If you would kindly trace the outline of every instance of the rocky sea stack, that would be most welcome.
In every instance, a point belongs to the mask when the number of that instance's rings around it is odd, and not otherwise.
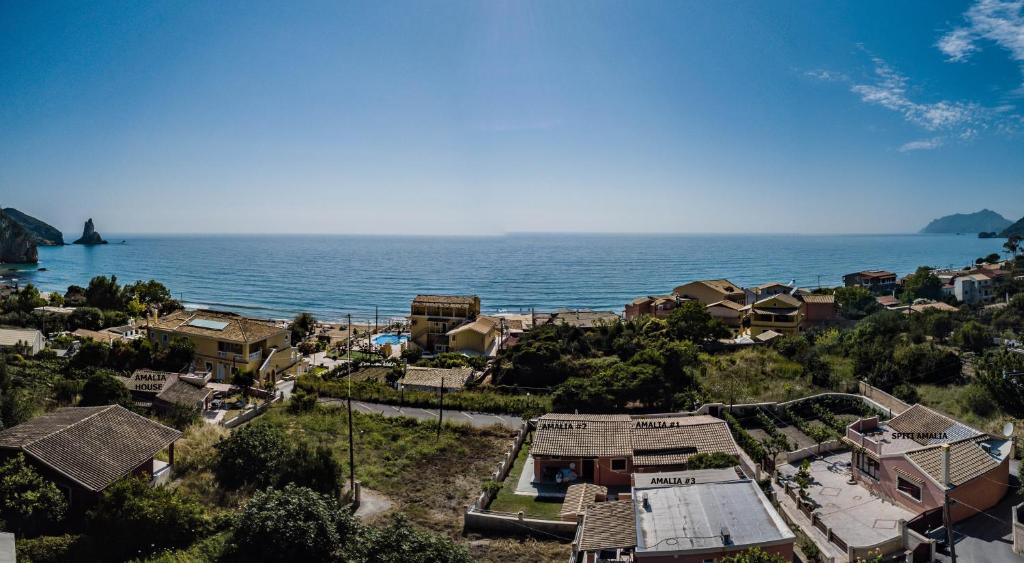
[[[107,244],[107,241],[102,239],[99,233],[95,229],[93,221],[90,217],[85,224],[82,237],[75,241],[73,244],[90,245]]]
[[[1,210],[0,211],[0,263],[38,263],[38,250],[32,234]]]

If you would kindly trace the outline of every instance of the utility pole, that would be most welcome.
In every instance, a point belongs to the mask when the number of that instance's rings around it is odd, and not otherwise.
[[[955,550],[953,524],[951,519],[949,490],[950,482],[950,448],[949,444],[942,444],[943,466],[944,501],[943,510],[944,525],[946,529],[947,543],[950,553],[952,563],[956,563],[957,559]]]
[[[378,330],[379,310],[378,306],[375,306],[374,330],[375,334]]]
[[[437,437],[440,438],[441,431],[443,418],[443,404],[444,382],[444,376],[442,376],[441,381],[441,386],[439,390],[439,415],[437,431]]]
[[[354,501],[355,490],[354,486],[355,478],[354,446],[353,431],[352,395],[351,378],[351,364],[352,360],[351,351],[351,336],[352,332],[351,321],[351,314],[347,314],[348,328],[347,334],[348,346],[348,355],[349,355],[347,372],[348,388],[347,408],[348,412],[348,428],[349,450],[350,472],[350,492]]]

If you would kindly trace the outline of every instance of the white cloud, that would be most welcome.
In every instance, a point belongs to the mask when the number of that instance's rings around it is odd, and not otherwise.
[[[929,139],[925,139],[908,142],[899,147],[899,152],[905,152],[936,149],[943,145],[943,140],[938,137]]]
[[[876,81],[870,84],[854,84],[851,88],[864,102],[878,105],[899,113],[908,121],[930,131],[951,130],[969,127],[976,128],[983,125],[989,112],[977,103],[942,100],[932,103],[924,103],[913,101],[909,96],[907,89],[907,78],[892,68],[882,59],[874,57]]]
[[[977,44],[983,40],[991,41],[1009,52],[1011,58],[1024,66],[1024,0],[979,0],[964,13],[966,24],[956,28],[942,36],[936,45],[951,61],[958,62],[966,60],[974,53],[981,49]]]
[[[804,75],[810,78],[827,82],[845,82],[849,80],[849,77],[843,73],[824,69],[807,70]]]

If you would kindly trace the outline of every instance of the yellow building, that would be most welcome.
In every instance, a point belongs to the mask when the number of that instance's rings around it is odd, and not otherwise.
[[[480,300],[478,296],[422,295],[417,295],[412,302],[409,316],[411,341],[426,353],[430,354],[447,352],[449,348],[449,332],[465,324],[475,321],[480,314]]]
[[[704,280],[691,282],[677,287],[673,290],[673,294],[681,298],[696,300],[706,306],[725,300],[731,301],[741,304],[745,304],[745,293],[742,288],[726,279]]]
[[[300,368],[301,355],[291,346],[289,329],[270,322],[251,319],[231,313],[204,310],[188,311],[181,310],[149,321],[148,330],[150,340],[160,348],[167,347],[174,337],[188,338],[195,346],[195,369],[211,372],[215,381],[229,381],[234,371],[249,371],[257,375],[259,380],[277,380],[279,376]]]
[[[795,297],[785,294],[781,294],[762,299],[744,308],[745,314],[744,323],[748,328],[750,337],[755,337],[762,333],[770,330],[782,334],[798,334],[805,315],[804,303]]]
[[[494,356],[501,338],[501,319],[487,316],[480,316],[475,320],[448,331],[448,351],[457,352],[469,355]]]

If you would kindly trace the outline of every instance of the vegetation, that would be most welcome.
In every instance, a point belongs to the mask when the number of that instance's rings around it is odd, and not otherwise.
[[[23,455],[19,452],[0,465],[0,514],[5,530],[14,532],[20,536],[34,536],[47,531],[52,531],[58,523],[63,520],[67,511],[67,500],[53,483],[45,479],[33,468],[27,464]]]
[[[733,555],[722,558],[722,563],[785,563],[786,559],[781,556],[763,551],[761,548],[753,547]]]

